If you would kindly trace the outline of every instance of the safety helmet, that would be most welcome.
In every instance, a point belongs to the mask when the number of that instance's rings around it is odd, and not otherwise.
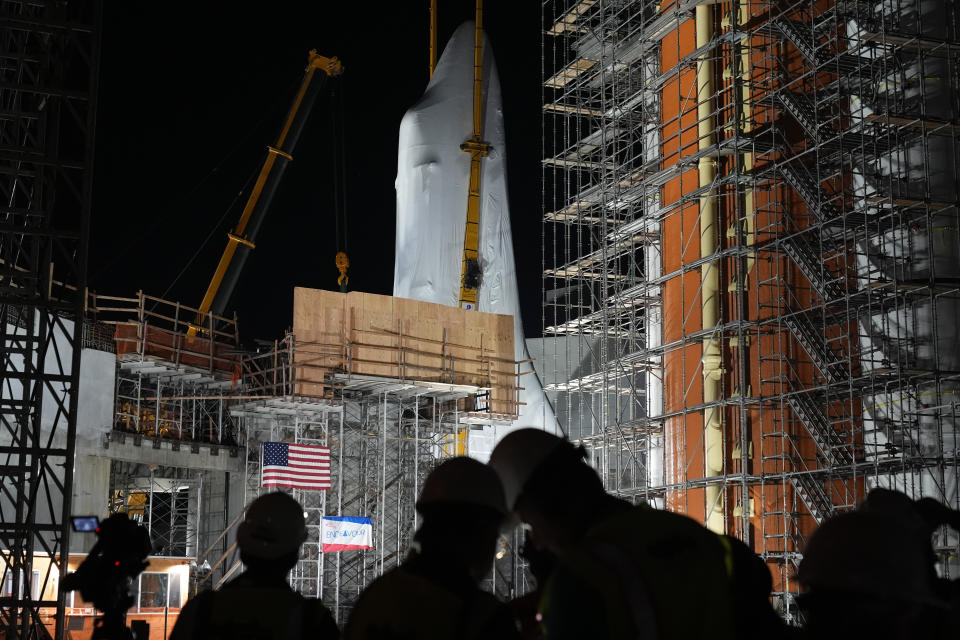
[[[416,505],[418,511],[423,512],[425,507],[436,505],[474,505],[488,508],[503,516],[507,513],[502,485],[496,473],[484,464],[467,457],[456,457],[440,464],[427,477]]]
[[[839,591],[887,600],[942,605],[934,590],[935,574],[924,546],[930,543],[914,527],[886,514],[859,511],[840,514],[825,522],[810,538],[797,572],[799,583],[806,590]]]
[[[237,533],[237,543],[242,551],[255,557],[266,559],[273,559],[297,551],[308,535],[302,506],[290,496],[282,492],[273,492],[258,497],[247,508],[244,521],[239,525]]]
[[[488,464],[498,475],[503,485],[508,510],[513,510],[523,488],[540,465],[553,453],[562,447],[573,447],[568,441],[541,429],[531,428],[521,428],[507,434],[493,449]]]
[[[938,500],[928,497],[923,497],[916,500],[899,491],[882,488],[873,488],[862,503],[858,506],[858,511],[880,513],[895,517],[905,525],[910,525],[927,534],[932,534],[938,527],[946,525],[960,531],[960,511],[951,509]]]

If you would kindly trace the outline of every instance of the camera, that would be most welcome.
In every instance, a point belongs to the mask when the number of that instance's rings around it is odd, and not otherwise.
[[[147,625],[143,624],[131,631],[125,625],[126,611],[136,602],[132,590],[134,580],[147,566],[146,559],[152,548],[149,534],[145,528],[130,519],[124,514],[115,514],[101,522],[94,516],[72,516],[72,526],[75,531],[96,533],[97,540],[87,557],[74,573],[67,576],[61,583],[63,591],[79,591],[84,600],[92,603],[103,614],[95,623],[92,640],[147,640],[149,632]]]
[[[98,516],[72,516],[71,518],[73,531],[82,533],[89,532],[99,532],[99,527],[100,525]]]

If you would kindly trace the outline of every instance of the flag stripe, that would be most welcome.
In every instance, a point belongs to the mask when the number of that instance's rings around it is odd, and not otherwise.
[[[264,473],[275,472],[279,472],[286,473],[309,476],[316,476],[318,475],[327,476],[331,475],[329,469],[324,470],[322,469],[294,468],[279,466],[267,466],[263,468]]]
[[[311,452],[296,450],[288,450],[288,456],[293,459],[305,459],[325,461],[329,460],[329,454],[320,454],[316,452]]]
[[[281,482],[270,482],[263,485],[263,486],[291,488],[298,489],[329,489],[331,484],[314,484],[298,482],[297,483]]]
[[[298,470],[293,470],[286,468],[266,468],[263,473],[266,475],[286,475],[310,478],[311,477],[323,477],[330,478],[330,472],[314,472]]]
[[[351,545],[323,544],[322,547],[322,552],[325,553],[354,550],[373,550],[372,546]]]
[[[265,479],[277,479],[300,480],[307,482],[330,482],[330,476],[328,475],[321,476],[307,475],[308,476],[280,472],[264,473]]]

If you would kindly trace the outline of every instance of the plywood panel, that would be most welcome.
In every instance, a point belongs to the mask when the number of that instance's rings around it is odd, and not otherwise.
[[[323,384],[331,372],[338,372],[412,381],[495,387],[490,397],[496,413],[515,413],[515,371],[512,317],[468,311],[436,304],[357,292],[344,293],[297,288],[294,295],[294,333],[296,345],[297,392],[306,396],[329,391]]]

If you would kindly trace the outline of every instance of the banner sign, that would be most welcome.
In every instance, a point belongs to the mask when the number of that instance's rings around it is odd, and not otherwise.
[[[373,532],[371,519],[367,517],[322,517],[321,535],[322,553],[356,550],[372,549]]]

